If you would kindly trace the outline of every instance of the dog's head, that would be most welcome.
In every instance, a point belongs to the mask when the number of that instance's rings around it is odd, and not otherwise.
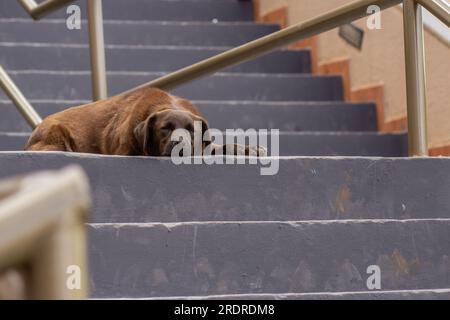
[[[193,145],[194,129],[194,121],[201,121],[202,125],[202,134],[208,130],[208,125],[205,119],[188,111],[170,109],[151,114],[148,118],[137,125],[134,130],[134,135],[138,143],[141,154],[149,156],[171,156],[172,149],[179,142],[171,140],[171,136],[174,131],[178,129],[183,129],[188,131],[191,135],[192,140],[191,145]]]

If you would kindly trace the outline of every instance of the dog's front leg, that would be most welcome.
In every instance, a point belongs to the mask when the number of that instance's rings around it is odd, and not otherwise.
[[[211,149],[211,155],[224,155],[247,156],[267,156],[267,151],[264,147],[258,146],[254,146],[235,144],[223,144],[225,145],[212,144]]]

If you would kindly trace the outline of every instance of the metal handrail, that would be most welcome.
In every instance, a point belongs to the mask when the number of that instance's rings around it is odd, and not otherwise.
[[[33,129],[37,127],[42,121],[41,117],[38,114],[25,97],[19,89],[8,75],[0,64],[0,86],[9,97],[16,106],[19,111],[28,123]]]
[[[86,232],[85,227],[87,212],[90,202],[88,181],[86,176],[80,167],[75,166],[64,169],[58,172],[47,172],[34,174],[21,178],[0,183],[0,271],[23,265],[28,265],[25,287],[28,292],[26,298],[39,299],[84,299],[88,297],[88,288]],[[69,279],[73,267],[78,268],[79,274],[77,274],[79,287],[71,287]]]
[[[450,12],[438,2],[431,0],[417,0],[417,2],[431,13],[448,27],[450,27]]]
[[[50,13],[64,6],[69,3],[70,3],[76,0],[47,0],[39,4],[38,4],[33,0],[18,0],[22,6],[30,15],[33,19],[38,20]]]
[[[103,25],[102,0],[87,0],[88,7],[87,8],[88,13],[89,35],[91,67],[92,89],[94,101],[107,98],[106,64]],[[38,5],[34,0],[18,0],[19,2],[32,18],[36,20],[40,19],[46,15],[76,0],[46,0]]]

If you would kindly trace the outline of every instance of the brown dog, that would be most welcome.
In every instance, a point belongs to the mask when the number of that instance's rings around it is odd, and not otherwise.
[[[47,117],[33,132],[25,148],[30,151],[61,151],[117,155],[170,156],[175,143],[170,138],[172,132],[177,129],[185,129],[193,133],[194,129],[194,121],[201,121],[203,133],[209,128],[205,119],[201,116],[196,107],[187,100],[174,96],[155,88],[144,87],[139,89],[121,94],[111,98],[76,107],[73,107]],[[213,145],[212,154],[256,155],[262,155],[266,152],[261,148],[236,145]]]

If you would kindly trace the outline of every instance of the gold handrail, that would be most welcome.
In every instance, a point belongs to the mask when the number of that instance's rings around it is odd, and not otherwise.
[[[38,114],[25,97],[19,89],[8,75],[0,64],[0,86],[9,97],[16,106],[19,111],[28,123],[33,129],[37,127],[42,121],[41,117]]]
[[[450,27],[450,12],[438,2],[431,0],[417,0],[417,2],[431,13],[448,27]]]
[[[99,100],[107,98],[106,60],[105,55],[102,4],[102,0],[87,0],[88,7],[87,8],[88,14],[89,34],[91,65],[91,72],[92,84],[93,100]],[[54,11],[76,0],[47,0],[39,4],[38,4],[33,0],[17,0],[33,19],[37,20]]]
[[[33,0],[18,0],[22,6],[30,15],[33,19],[37,20],[69,3],[73,2],[75,0],[47,0],[39,4],[38,4]]]
[[[23,178],[0,183],[0,272],[9,268],[23,265],[27,266],[26,288],[28,292],[25,298],[38,299],[84,299],[88,297],[88,277],[86,249],[86,234],[85,225],[87,212],[90,202],[87,178],[80,167],[72,166],[57,172],[47,172],[32,174]]]

